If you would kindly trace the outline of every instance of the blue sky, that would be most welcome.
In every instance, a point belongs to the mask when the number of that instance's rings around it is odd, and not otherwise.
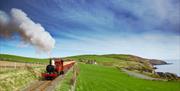
[[[162,59],[180,59],[180,21],[180,1],[178,0],[114,0],[20,0],[0,0],[0,10],[4,11],[9,13],[12,8],[20,9],[26,13],[34,22],[39,23],[55,38],[56,42],[55,47],[50,54],[44,53],[38,54],[32,45],[23,45],[23,43],[18,36],[15,36],[10,39],[6,39],[0,38],[1,44],[0,52],[25,56],[36,57],[42,57],[65,56],[87,54],[110,54],[114,53],[119,54],[130,54],[137,55],[142,57]]]

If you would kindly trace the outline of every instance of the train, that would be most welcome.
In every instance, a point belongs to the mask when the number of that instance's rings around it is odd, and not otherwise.
[[[64,74],[64,73],[70,69],[75,63],[76,62],[72,60],[68,61],[64,61],[63,59],[59,58],[51,58],[49,61],[49,63],[46,67],[46,72],[44,73],[42,73],[42,77],[47,80],[52,80],[59,76],[60,75]]]

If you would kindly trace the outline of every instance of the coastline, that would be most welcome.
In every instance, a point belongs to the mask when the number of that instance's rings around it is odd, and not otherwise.
[[[153,67],[155,67],[154,71],[155,69],[155,72],[159,72],[168,73],[166,72],[176,74],[179,78],[180,76],[180,61],[178,60],[174,60],[172,61],[165,61],[168,63],[164,64],[153,65]]]
[[[170,65],[174,63],[167,63],[165,64],[155,64],[152,66],[156,66],[165,65]]]

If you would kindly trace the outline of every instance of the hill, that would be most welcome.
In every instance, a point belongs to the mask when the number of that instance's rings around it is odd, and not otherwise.
[[[106,55],[83,55],[73,56],[63,58],[65,59],[69,59],[67,58],[76,59],[78,61],[82,60],[83,59],[97,59],[95,60],[102,63],[103,62],[116,62],[117,60],[130,61],[138,62],[142,63],[146,63],[146,61],[150,61],[148,62],[154,65],[167,64],[167,63],[161,60],[153,59],[148,59],[132,55],[122,54],[110,54]],[[44,59],[35,58],[25,57],[13,55],[7,54],[0,54],[0,59],[2,60],[11,61],[26,62],[45,62],[45,64],[48,60],[48,58]]]
[[[169,64],[167,62],[160,60],[155,59],[151,59],[149,60],[151,64],[156,65],[160,65]]]
[[[148,59],[132,55],[120,54],[109,54],[107,55],[81,55],[77,56],[67,57],[68,58],[76,60],[80,62],[88,63],[90,61],[94,61],[98,63],[96,64],[107,66],[114,66],[120,68],[124,68],[129,70],[133,70],[141,72],[145,72],[152,73],[154,72],[154,68],[152,63],[149,60],[151,59]]]
[[[48,59],[41,59],[35,58],[25,57],[13,55],[5,54],[0,54],[0,61],[7,61],[18,62],[22,62],[35,63],[48,63],[49,62]]]
[[[152,59],[148,59],[132,55],[122,54],[109,54],[107,55],[80,55],[76,56],[66,57],[63,59],[73,59],[77,61],[83,62],[94,61],[98,63],[99,64],[107,66],[114,66],[126,68],[132,70],[141,70],[152,71],[152,65],[157,64],[167,64],[164,61]],[[48,63],[48,59],[47,58],[45,59],[32,58],[19,56],[6,54],[0,54],[0,60],[12,61],[21,62],[31,62]]]
[[[117,67],[118,68],[124,68],[130,70],[142,72],[150,73],[150,74],[154,72],[153,65],[151,62],[152,62],[152,60],[140,57],[132,55],[120,54],[110,54],[106,55],[81,55],[68,57],[62,58],[65,59],[71,59],[75,60],[79,62],[90,63],[90,64],[94,62],[95,62],[100,65]],[[37,62],[42,63],[48,63],[48,59],[29,58],[27,57],[18,56],[6,54],[0,54],[0,60],[12,61],[21,62],[28,62],[32,63],[36,62],[37,64]],[[158,61],[159,63],[159,60]]]

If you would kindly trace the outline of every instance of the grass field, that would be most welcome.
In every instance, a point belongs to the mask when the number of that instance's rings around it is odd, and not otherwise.
[[[22,62],[35,63],[48,63],[49,62],[48,59],[43,59],[33,58],[18,56],[6,54],[0,54],[0,60],[3,61],[3,60],[7,61],[18,62]]]
[[[180,84],[179,82],[171,81],[167,82],[159,81],[155,81],[145,80],[129,76],[121,71],[115,68],[111,67],[100,66],[87,64],[82,64],[80,63],[79,65],[80,69],[80,73],[78,77],[76,91],[179,91],[180,89]]]
[[[44,66],[43,68],[41,67],[38,68],[37,66],[36,68],[32,68],[20,69],[9,69],[4,72],[0,72],[0,91],[18,91],[23,88],[28,84],[31,82],[33,82],[35,80],[39,79],[40,75],[40,74],[43,70]]]
[[[111,63],[115,62],[120,61],[120,60],[108,57],[106,57],[95,55],[78,55],[80,56],[76,56],[66,57],[66,59],[70,58],[68,59],[73,59],[77,61],[80,61],[80,59],[85,60],[97,60],[95,61],[99,63],[108,62],[113,62]]]
[[[153,69],[152,65],[145,59],[135,56],[122,54],[112,54],[108,55],[83,55],[68,57],[65,59],[69,59],[67,58],[72,59],[78,61],[83,61],[85,62],[89,60],[94,60],[96,61],[98,65],[110,66],[114,67],[115,66],[119,68],[129,68],[133,70],[136,70],[141,72],[145,70],[149,70],[152,71]]]
[[[71,69],[67,74],[66,72],[66,77],[64,77],[60,83],[55,89],[55,91],[69,91],[71,87],[71,85],[70,81],[73,75],[73,71]]]
[[[0,54],[0,91],[18,91],[25,87],[25,86],[31,82],[40,78],[40,73],[44,71],[45,69],[45,65],[39,64],[35,64],[38,63],[48,63],[48,60],[46,59],[40,59],[24,57],[12,55],[2,54]],[[16,65],[16,67],[13,66]],[[32,63],[34,64],[31,64]]]

